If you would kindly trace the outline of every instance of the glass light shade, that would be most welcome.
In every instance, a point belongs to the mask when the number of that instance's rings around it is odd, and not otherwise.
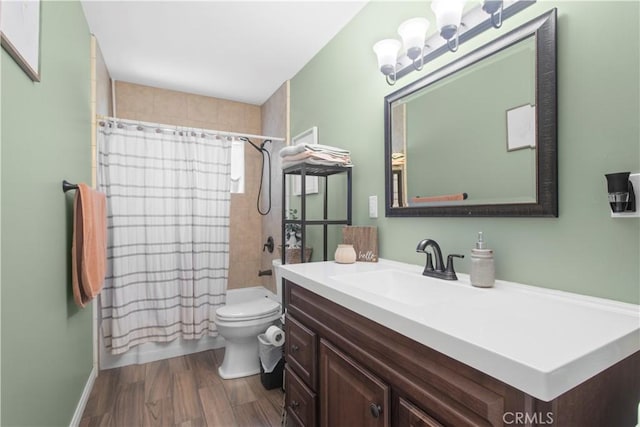
[[[372,47],[377,56],[379,69],[386,75],[387,75],[394,70],[397,62],[398,53],[401,47],[401,43],[397,40],[393,39],[386,39],[378,42]],[[390,69],[392,71],[385,72]]]
[[[443,27],[452,26],[458,27],[461,21],[463,8],[464,8],[465,0],[435,0],[430,4],[436,18],[436,23],[439,30],[442,30]]]
[[[425,18],[417,17],[405,21],[398,27],[398,34],[402,37],[404,48],[410,58],[415,59],[421,53],[425,43],[426,34],[429,27],[429,21]]]

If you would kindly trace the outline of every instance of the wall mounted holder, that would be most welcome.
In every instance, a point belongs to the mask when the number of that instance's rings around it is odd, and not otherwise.
[[[640,211],[639,207],[640,201],[640,173],[631,173],[628,180],[632,186],[635,202],[633,207],[634,211],[629,210],[622,212],[612,212],[611,215],[612,218],[625,218],[640,217]]]
[[[71,183],[66,180],[63,180],[62,185],[63,192],[65,193],[71,190],[76,190],[78,189],[78,185],[74,184]]]

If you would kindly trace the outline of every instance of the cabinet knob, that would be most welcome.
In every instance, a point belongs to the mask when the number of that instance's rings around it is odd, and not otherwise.
[[[378,418],[382,412],[383,410],[381,406],[375,403],[371,403],[369,408],[372,416],[375,418]]]
[[[295,400],[294,399],[291,403],[291,407],[295,410],[300,406],[299,402]]]
[[[291,348],[291,352],[293,353],[298,351],[299,350],[299,346],[295,345],[297,344],[292,344]]]

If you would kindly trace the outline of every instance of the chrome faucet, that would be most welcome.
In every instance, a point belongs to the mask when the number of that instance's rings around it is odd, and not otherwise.
[[[435,241],[431,239],[424,239],[417,244],[416,252],[425,253],[427,257],[423,275],[448,280],[458,280],[453,265],[453,257],[464,258],[464,255],[454,254],[448,255],[446,268],[443,268],[443,259],[441,250],[439,244]],[[432,254],[426,251],[430,246],[435,256],[435,268],[433,265]]]

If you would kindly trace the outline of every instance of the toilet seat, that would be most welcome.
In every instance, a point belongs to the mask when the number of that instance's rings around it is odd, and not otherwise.
[[[227,322],[236,322],[260,319],[279,314],[280,310],[280,305],[276,302],[268,298],[262,298],[262,299],[236,304],[226,305],[217,309],[216,312],[216,319]]]

